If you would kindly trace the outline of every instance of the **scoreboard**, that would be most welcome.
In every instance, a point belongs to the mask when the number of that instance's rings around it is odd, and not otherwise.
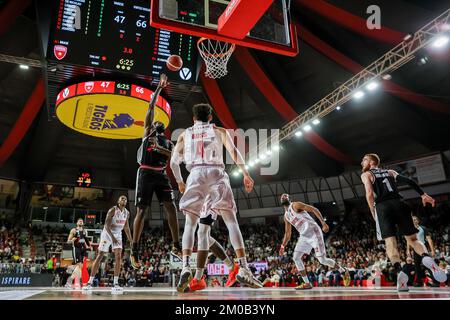
[[[150,26],[150,0],[124,0],[120,1],[108,0],[53,0],[54,3],[47,56],[48,60],[64,63],[105,69],[111,71],[148,76],[158,79],[161,73],[167,73],[170,79],[179,82],[194,83],[197,72],[197,55],[195,43],[195,39],[191,36],[154,28]],[[176,54],[182,57],[184,63],[183,68],[178,72],[169,71],[166,67],[166,60],[172,54]]]

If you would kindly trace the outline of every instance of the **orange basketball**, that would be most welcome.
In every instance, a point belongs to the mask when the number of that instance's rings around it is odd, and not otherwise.
[[[177,55],[172,55],[167,59],[166,64],[168,69],[172,71],[177,71],[181,69],[183,64],[183,61],[181,57]]]

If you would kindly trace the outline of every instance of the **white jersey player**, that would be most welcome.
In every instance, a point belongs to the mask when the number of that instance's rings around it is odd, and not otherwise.
[[[93,280],[98,270],[104,254],[109,252],[111,246],[115,256],[114,277],[112,292],[113,294],[118,293],[122,293],[123,289],[119,285],[118,280],[122,262],[122,231],[124,230],[131,244],[132,242],[132,237],[128,221],[130,213],[126,208],[127,200],[127,196],[121,195],[118,200],[117,206],[112,207],[108,212],[103,230],[102,231],[97,256],[93,264],[89,281],[87,286],[82,289],[89,291],[92,289]]]
[[[198,104],[193,107],[194,125],[188,129],[179,137],[171,159],[171,167],[178,184],[179,191],[184,194],[180,200],[180,209],[186,216],[186,220],[182,243],[183,251],[183,268],[177,290],[179,292],[184,292],[188,285],[192,288],[202,289],[207,286],[202,278],[210,245],[209,236],[212,223],[221,215],[229,231],[231,242],[236,253],[240,268],[236,278],[241,283],[258,288],[262,286],[253,276],[247,265],[244,244],[236,216],[236,208],[228,175],[224,170],[223,155],[223,147],[225,147],[244,174],[243,182],[247,193],[251,192],[254,183],[245,167],[244,161],[239,151],[235,146],[230,134],[223,128],[217,127],[209,122],[212,120],[212,110],[209,104]],[[198,236],[197,269],[193,280],[189,260],[193,249],[195,228],[200,221]],[[179,166],[182,161],[190,173],[185,186]],[[208,196],[210,201],[210,210],[201,210]]]
[[[283,255],[285,247],[290,239],[292,226],[299,232],[299,238],[294,250],[293,260],[303,279],[303,283],[295,288],[299,290],[312,288],[306,273],[305,267],[302,260],[303,255],[309,255],[312,249],[314,249],[315,255],[321,264],[328,266],[332,268],[336,266],[335,261],[326,257],[326,250],[322,232],[328,232],[329,228],[318,209],[312,206],[299,202],[291,202],[288,194],[282,194],[280,201],[285,210],[284,218],[285,224],[285,233],[279,254]],[[313,213],[319,220],[322,226],[322,230],[312,217],[307,212]]]

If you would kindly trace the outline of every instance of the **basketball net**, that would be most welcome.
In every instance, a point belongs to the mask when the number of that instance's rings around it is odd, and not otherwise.
[[[223,77],[228,74],[227,65],[229,60],[235,48],[235,44],[204,38],[200,38],[197,43],[197,46],[201,56],[205,62],[206,67],[205,76],[215,79]]]

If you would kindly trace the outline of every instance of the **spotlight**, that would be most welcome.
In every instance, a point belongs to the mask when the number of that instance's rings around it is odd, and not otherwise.
[[[305,125],[303,128],[304,131],[307,132],[308,132],[312,129],[310,125]]]
[[[389,74],[384,74],[383,76],[382,74],[382,79],[385,80],[391,80],[392,78],[393,77]]]
[[[250,166],[248,167],[253,167],[254,166],[254,162],[252,161],[250,161],[248,165]]]
[[[372,91],[378,88],[379,85],[378,82],[374,81],[370,82],[366,87],[369,91]]]
[[[275,145],[272,149],[272,150],[277,151],[281,150],[280,149],[279,145]]]
[[[272,153],[271,149],[270,151],[269,149],[266,153],[267,156],[270,156]]]
[[[245,165],[245,169],[248,170],[250,168],[249,165]]]
[[[432,44],[432,47],[438,49],[443,47],[447,45],[449,41],[449,38],[446,36],[440,36],[436,38]]]
[[[300,131],[295,132],[295,136],[300,137],[304,134],[299,130]]]
[[[320,120],[319,119],[315,119],[312,121],[313,125],[316,125],[320,124]]]
[[[243,170],[239,168],[238,171],[239,173],[243,173]]]
[[[355,92],[353,95],[354,98],[358,100],[362,98],[363,96],[364,98],[365,93],[363,91],[359,90],[360,91]]]
[[[239,172],[238,171],[234,171],[233,174],[233,176],[237,177],[238,175],[239,177]]]
[[[337,106],[336,109],[336,110],[340,111],[341,110],[341,106]]]
[[[261,160],[263,160],[267,157],[266,156],[265,154],[261,154],[260,157]]]
[[[27,70],[30,68],[28,67],[30,66],[21,64],[20,67],[20,69]]]
[[[423,56],[419,58],[417,64],[420,66],[425,65],[429,60],[430,59],[426,56]]]
[[[412,36],[411,34],[407,34],[403,39],[405,41],[409,40]]]

